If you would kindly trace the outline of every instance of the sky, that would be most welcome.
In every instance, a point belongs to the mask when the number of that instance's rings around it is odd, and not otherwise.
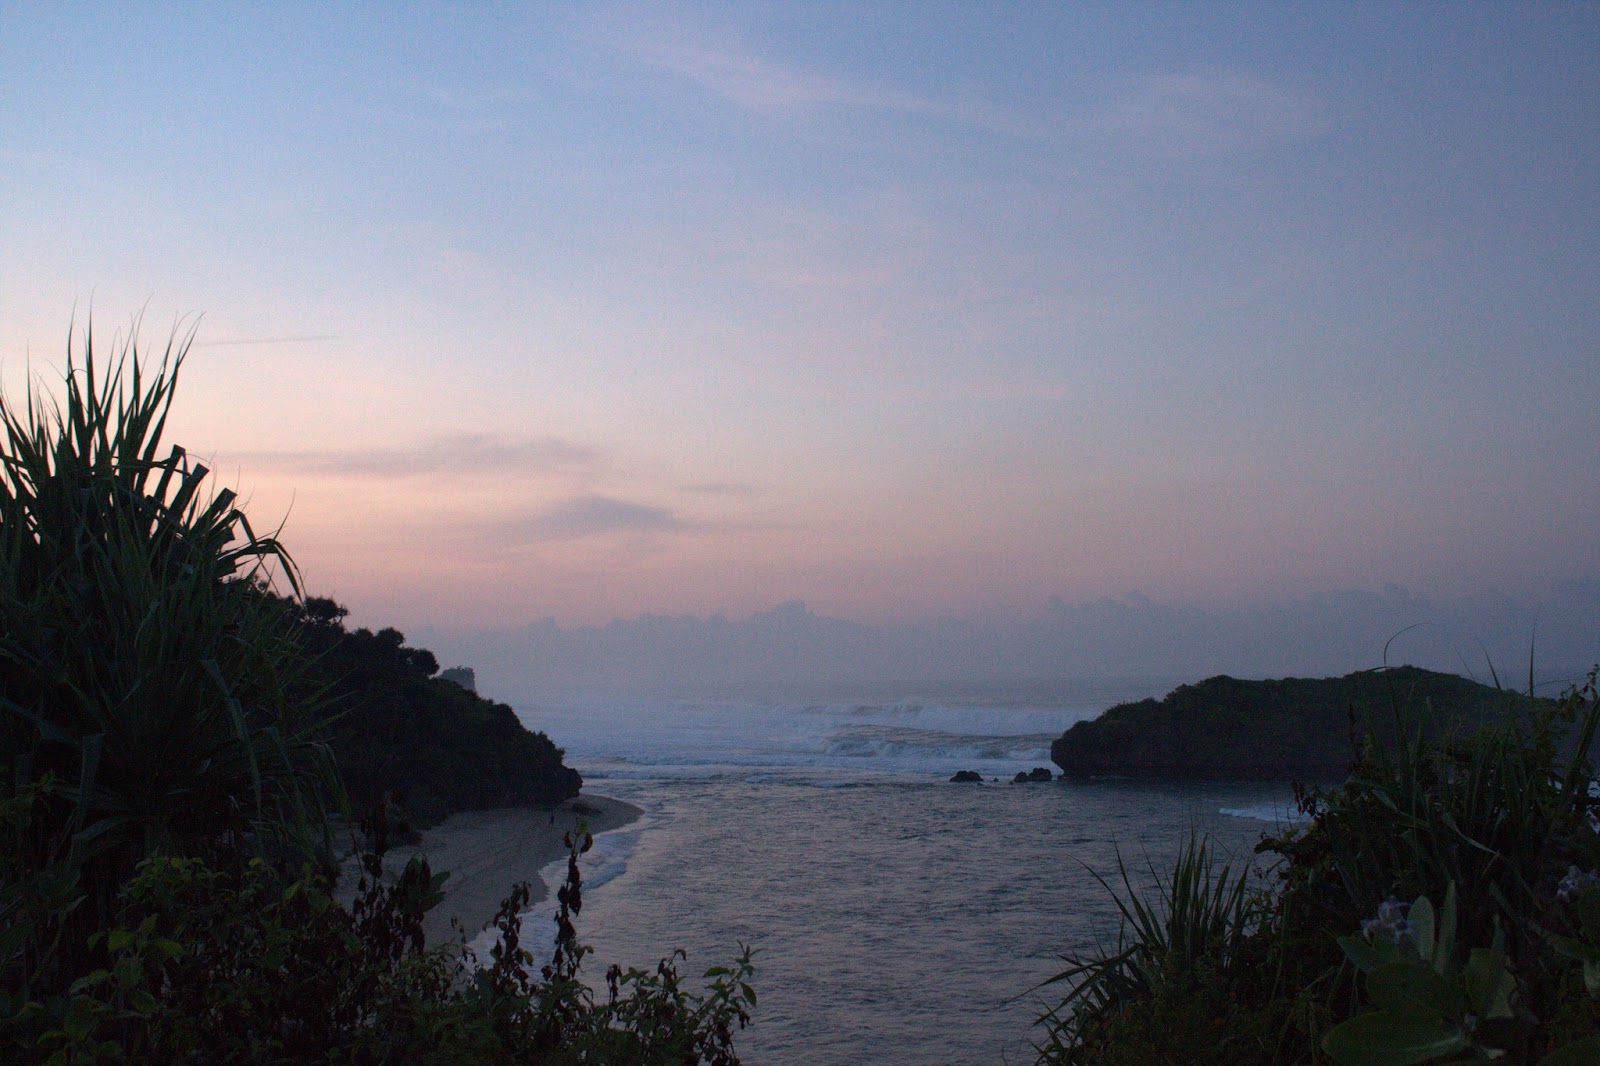
[[[71,328],[138,334],[147,350],[194,331],[170,435],[243,493],[255,524],[282,528],[310,590],[347,603],[357,623],[446,632],[543,621],[581,628],[649,614],[748,617],[797,599],[822,616],[882,627],[949,617],[1002,624],[1108,598],[1225,613],[1395,585],[1428,604],[1505,597],[1533,607],[1600,574],[1600,4],[854,4],[270,5],[0,3],[0,373],[8,390],[61,371]]]

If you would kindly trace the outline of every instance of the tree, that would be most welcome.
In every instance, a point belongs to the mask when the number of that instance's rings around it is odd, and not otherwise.
[[[143,359],[135,331],[114,346],[108,371],[96,354],[92,329],[83,330],[81,362],[70,352],[60,400],[30,384],[24,401],[0,400],[0,775],[40,791],[33,866],[61,863],[85,878],[92,922],[139,859],[154,852],[203,855],[329,854],[324,811],[340,793],[327,750],[307,737],[312,697],[292,621],[262,590],[277,576],[299,591],[294,563],[275,536],[257,534],[229,490],[209,491],[207,468],[162,439],[191,335],[174,336],[158,360]]]

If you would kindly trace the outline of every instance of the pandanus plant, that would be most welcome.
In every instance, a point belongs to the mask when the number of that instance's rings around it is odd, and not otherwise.
[[[291,617],[268,589],[275,578],[300,593],[295,566],[275,534],[258,535],[230,490],[209,491],[207,468],[162,439],[193,332],[174,336],[158,360],[143,359],[135,330],[115,343],[108,367],[97,358],[92,330],[82,331],[81,359],[73,358],[71,333],[63,394],[58,399],[30,382],[23,402],[0,396],[0,773],[46,792],[52,814],[37,834],[41,863],[69,859],[109,888],[150,853],[327,855],[325,809],[339,791],[330,755],[306,734],[312,692]]]

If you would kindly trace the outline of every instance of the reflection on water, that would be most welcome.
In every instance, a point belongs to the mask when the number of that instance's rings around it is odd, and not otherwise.
[[[730,960],[741,941],[757,947],[758,1020],[737,1045],[748,1063],[1031,1063],[1031,1025],[1043,1001],[1028,990],[1060,969],[1058,954],[1116,940],[1118,912],[1095,872],[1116,883],[1118,847],[1137,886],[1167,868],[1193,826],[1212,832],[1239,863],[1253,863],[1250,848],[1288,803],[1288,785],[1150,785],[1124,781],[1011,785],[1014,770],[1048,764],[1048,740],[1093,709],[1069,705],[951,706],[926,699],[858,704],[656,703],[611,708],[546,708],[523,716],[564,744],[594,790],[646,807],[649,819],[633,832],[602,843],[593,871],[606,880],[586,892],[579,935],[597,949],[594,978],[608,961],[647,967],[673,946],[689,950],[688,974]],[[1000,784],[958,785],[946,781],[953,768],[974,768]]]

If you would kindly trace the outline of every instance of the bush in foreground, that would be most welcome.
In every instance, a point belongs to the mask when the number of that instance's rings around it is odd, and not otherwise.
[[[414,858],[392,885],[380,881],[381,853],[364,854],[361,889],[349,910],[335,902],[327,879],[309,865],[291,873],[257,858],[236,869],[218,870],[201,859],[159,855],[146,858],[121,890],[116,920],[88,937],[86,970],[63,987],[34,988],[28,996],[9,983],[0,1018],[0,1056],[11,1061],[257,1063],[337,1062],[707,1064],[735,1066],[734,1034],[748,1023],[755,1000],[748,949],[732,966],[708,970],[703,991],[686,989],[673,956],[650,972],[610,968],[603,997],[584,984],[579,969],[589,949],[578,941],[574,918],[582,907],[577,857],[591,842],[582,830],[573,837],[551,961],[541,966],[522,943],[520,914],[529,899],[527,885],[515,887],[494,921],[499,935],[484,967],[457,943],[425,949],[421,925],[447,877]],[[12,826],[28,819],[33,798],[23,794],[0,803],[0,818]],[[15,914],[6,931],[8,945],[31,928]]]
[[[325,812],[342,799],[330,754],[309,735],[314,707],[303,699],[306,662],[290,621],[262,591],[273,571],[294,580],[293,563],[275,537],[257,534],[229,492],[209,489],[206,468],[162,440],[186,346],[171,345],[151,371],[130,338],[106,369],[85,332],[81,362],[69,355],[64,397],[30,391],[22,404],[0,397],[0,780],[17,789],[6,823],[5,879],[0,885],[0,955],[7,996],[29,1001],[32,988],[61,988],[86,970],[88,936],[111,927],[123,887],[142,860],[155,855],[195,856],[223,869],[260,857],[330,866],[332,851]]]

